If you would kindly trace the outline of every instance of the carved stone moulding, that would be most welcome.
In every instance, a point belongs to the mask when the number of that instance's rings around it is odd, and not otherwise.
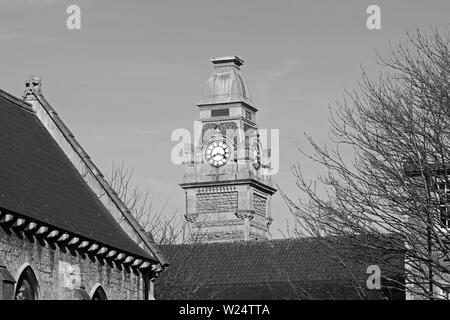
[[[59,230],[54,227],[45,225],[37,221],[33,221],[25,217],[22,217],[6,211],[0,211],[0,225],[6,228],[11,228],[18,232],[22,232],[40,239],[42,245],[46,246],[50,243],[59,243],[57,244],[80,252],[85,252],[89,254],[134,268],[142,270],[154,264],[152,263],[132,254],[120,252],[116,249],[101,245],[92,240],[82,238],[76,235],[71,234],[62,230]]]

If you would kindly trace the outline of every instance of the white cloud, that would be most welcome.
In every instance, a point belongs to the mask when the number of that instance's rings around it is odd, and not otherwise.
[[[15,33],[0,33],[0,41],[4,41],[17,39],[23,37],[19,34]]]
[[[157,130],[148,129],[132,128],[126,128],[126,130],[132,133],[140,135],[148,135],[157,134],[160,132]]]
[[[271,81],[282,77],[288,74],[296,68],[299,63],[295,60],[289,60],[278,66],[266,75],[266,78]]]
[[[296,69],[299,65],[299,61],[295,60],[287,60],[280,64],[273,67],[266,72],[260,80],[255,86],[258,92],[258,96],[263,97],[267,95],[272,90],[267,90],[270,88],[281,78],[285,77]]]
[[[49,5],[54,3],[61,2],[58,0],[25,0],[26,4],[35,5]]]
[[[58,0],[16,0],[12,1],[7,1],[9,2],[1,5],[10,8],[21,8],[25,6],[46,6],[55,4],[63,2],[64,1]]]

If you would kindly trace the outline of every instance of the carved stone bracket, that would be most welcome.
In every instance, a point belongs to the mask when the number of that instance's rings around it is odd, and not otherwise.
[[[163,269],[160,264],[154,264],[151,266],[150,273],[150,280],[152,281],[156,279],[160,274],[163,270]]]
[[[247,219],[252,220],[254,217],[254,212],[250,210],[241,210],[243,211],[239,211],[235,214],[238,218],[243,219]]]
[[[40,78],[36,76],[31,75],[25,82],[25,89],[22,97],[25,99],[31,100],[35,99],[34,94],[41,96],[42,96],[42,88],[41,90],[42,83]]]
[[[185,214],[185,217],[186,221],[191,222],[189,223],[195,222],[198,217],[198,215],[196,214]]]

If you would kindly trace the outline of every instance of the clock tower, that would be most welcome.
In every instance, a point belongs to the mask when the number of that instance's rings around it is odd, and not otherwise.
[[[244,61],[235,55],[211,59],[214,68],[205,86],[203,98],[197,105],[199,109],[199,121],[193,143],[185,146],[185,173],[183,181],[180,185],[186,192],[186,219],[190,224],[192,235],[192,241],[211,242],[269,239],[269,227],[272,221],[270,209],[271,196],[277,191],[272,185],[270,170],[270,149],[265,148],[256,121],[257,109],[252,101],[240,69]]]

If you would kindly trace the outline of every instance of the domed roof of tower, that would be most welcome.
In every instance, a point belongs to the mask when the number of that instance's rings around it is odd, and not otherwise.
[[[240,69],[244,62],[242,59],[236,56],[227,56],[210,59],[214,66],[213,71],[206,83],[204,91],[203,98],[199,104],[202,105],[238,102],[243,102],[253,107],[253,103],[251,99],[250,93],[243,77],[241,74]]]

